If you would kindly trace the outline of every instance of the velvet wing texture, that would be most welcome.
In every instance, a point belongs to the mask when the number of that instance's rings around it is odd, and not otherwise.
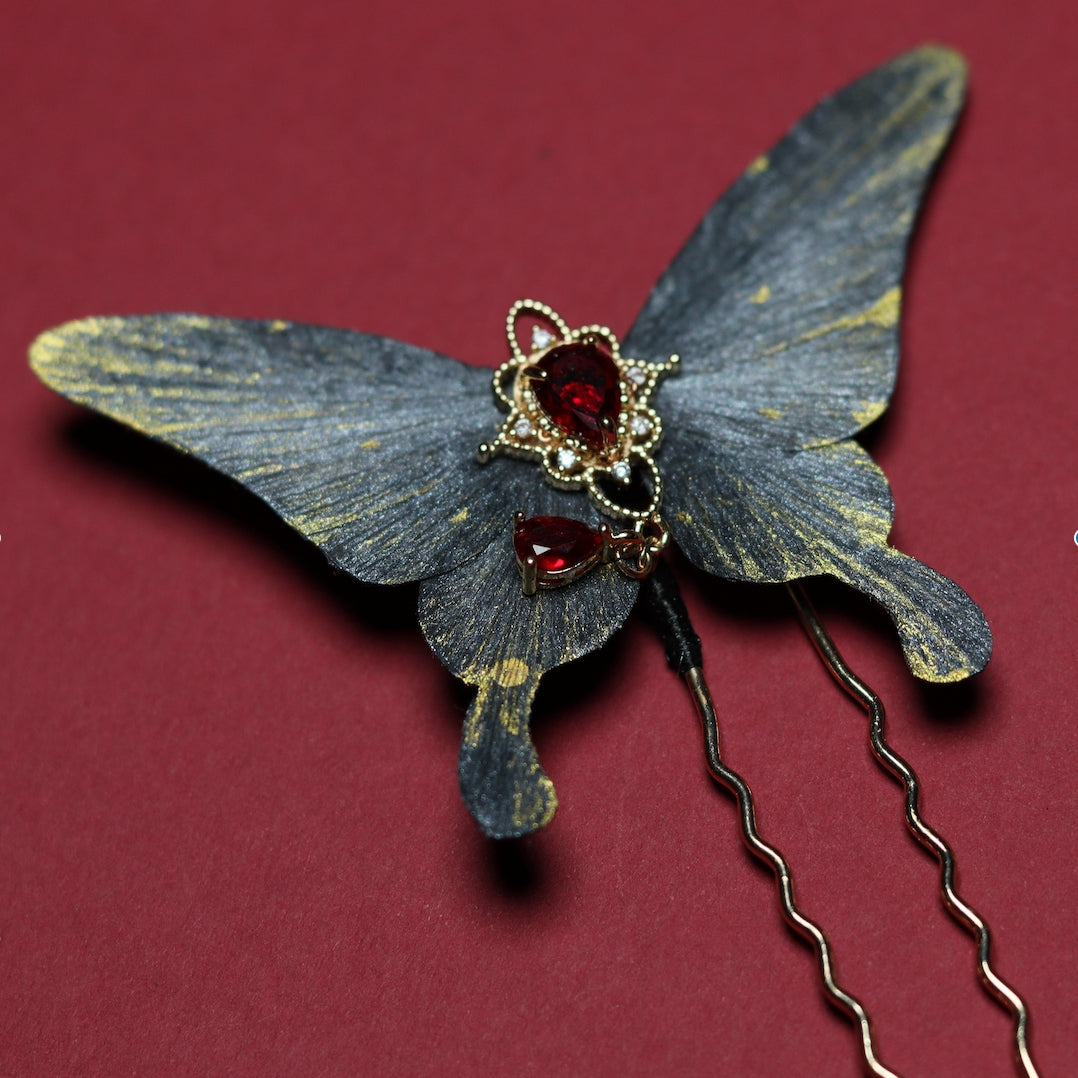
[[[824,100],[767,154],[758,158],[711,209],[656,286],[624,343],[625,352],[647,359],[678,350],[683,373],[663,384],[656,399],[667,433],[660,463],[667,483],[665,503],[673,535],[690,560],[709,572],[734,579],[776,582],[824,573],[834,575],[880,601],[893,617],[910,670],[926,680],[953,682],[982,669],[991,651],[991,634],[982,612],[955,583],[886,544],[894,509],[887,480],[863,450],[848,438],[883,412],[893,389],[898,359],[901,282],[908,243],[924,188],[955,123],[964,96],[965,66],[958,54],[938,46],[926,46],[901,56]]]
[[[242,483],[326,553],[332,563],[364,582],[392,584],[414,581],[446,570],[475,554],[505,527],[505,510],[493,485],[476,483],[475,447],[498,418],[490,393],[490,373],[406,344],[365,334],[277,321],[259,322],[173,314],[85,319],[46,332],[32,346],[31,362],[38,375],[61,394],[196,457]]]

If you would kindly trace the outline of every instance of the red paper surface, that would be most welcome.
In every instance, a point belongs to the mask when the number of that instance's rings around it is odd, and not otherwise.
[[[971,64],[971,102],[922,219],[907,281],[902,369],[891,413],[866,438],[895,487],[897,544],[958,580],[986,609],[998,642],[989,670],[971,685],[925,689],[908,677],[886,619],[841,588],[813,589],[840,647],[889,704],[892,743],[920,769],[927,817],[955,846],[961,891],[992,924],[998,969],[1030,1002],[1034,1051],[1045,1074],[1068,1074],[1078,1047],[1075,1011],[1075,535],[1073,322],[1078,18],[1069,3],[570,4],[310,5],[215,3],[24,4],[0,33],[3,123],[0,297],[0,1072],[12,1075],[233,1074],[858,1075],[853,1028],[822,999],[810,951],[782,925],[770,875],[742,848],[732,801],[706,779],[693,710],[646,627],[632,623],[604,653],[550,678],[540,700],[535,737],[562,804],[548,831],[504,848],[483,840],[457,797],[454,756],[467,695],[433,660],[412,621],[413,593],[351,587],[255,502],[224,481],[52,396],[25,367],[26,346],[40,330],[78,315],[183,310],[355,326],[492,366],[503,357],[502,318],[515,297],[540,296],[571,320],[627,328],[653,281],[715,196],[820,97],[905,48],[934,39],[961,49]],[[871,1009],[884,1062],[904,1075],[1011,1075],[1009,1019],[977,987],[970,938],[941,911],[934,862],[904,833],[900,789],[870,762],[863,715],[840,695],[802,637],[781,591],[726,586],[683,573],[721,715],[726,756],[754,786],[762,832],[790,856],[803,908],[831,933],[840,981]]]

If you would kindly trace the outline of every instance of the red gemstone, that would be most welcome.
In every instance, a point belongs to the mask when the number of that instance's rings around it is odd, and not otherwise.
[[[584,523],[574,519],[549,516],[537,516],[523,520],[514,532],[514,547],[518,560],[523,563],[530,557],[534,557],[539,578],[553,574],[572,575],[574,569],[582,571],[597,559],[602,549],[603,539],[601,534]]]
[[[566,433],[597,449],[613,443],[620,409],[620,391],[618,370],[610,354],[593,341],[586,340],[556,346],[536,364],[547,376],[532,382],[536,398],[546,414]]]

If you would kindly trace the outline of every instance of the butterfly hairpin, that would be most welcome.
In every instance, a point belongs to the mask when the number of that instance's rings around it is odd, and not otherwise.
[[[984,985],[1013,1013],[1017,1059],[1031,1076],[1025,1004],[989,967],[987,928],[954,891],[952,852],[919,816],[914,772],[885,744],[880,701],[844,664],[797,581],[827,573],[878,600],[892,617],[910,670],[926,681],[958,681],[984,668],[992,639],[981,611],[956,584],[887,544],[893,509],[888,482],[853,435],[884,412],[895,378],[905,249],[925,184],[956,120],[965,87],[963,61],[945,48],[925,47],[899,57],[819,104],[770,153],[755,160],[710,212],[659,281],[624,341],[602,324],[572,328],[552,307],[530,299],[513,304],[506,325],[511,358],[493,374],[388,338],[280,321],[246,321],[185,315],[84,319],[44,333],[32,347],[32,366],[46,383],[66,396],[195,456],[246,486],[322,550],[333,565],[370,584],[419,583],[418,621],[437,658],[476,691],[464,724],[458,771],[464,802],[484,832],[497,839],[523,836],[549,823],[558,802],[528,734],[532,702],[543,674],[603,646],[643,596],[703,718],[709,767],[737,796],[746,842],[777,871],[786,919],[816,946],[825,988],[856,1020],[868,1070],[891,1075],[875,1055],[867,1013],[834,979],[826,936],[796,908],[787,863],[756,831],[751,792],[722,759],[698,644],[662,553],[669,541],[701,570],[734,580],[787,583],[806,627],[831,670],[869,712],[871,744],[881,762],[905,783],[908,825],[940,859],[944,902],[975,937]]]

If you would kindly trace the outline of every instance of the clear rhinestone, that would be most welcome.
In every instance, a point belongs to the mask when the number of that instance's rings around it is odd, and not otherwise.
[[[652,422],[646,415],[634,415],[629,424],[631,433],[638,436],[647,435],[652,429]]]
[[[627,483],[631,478],[632,473],[630,464],[625,461],[619,461],[612,466],[611,473],[614,479],[622,483]]]
[[[531,335],[531,343],[533,351],[537,351],[545,348],[553,342],[555,338],[553,334],[543,327],[539,325],[533,325]]]
[[[642,367],[633,367],[628,370],[626,376],[630,382],[637,386],[642,386],[647,382],[648,378],[647,372]]]
[[[558,449],[557,456],[557,463],[559,468],[563,471],[569,471],[577,462],[577,454],[571,450],[566,448]]]
[[[533,428],[531,424],[527,419],[522,417],[517,420],[512,429],[515,436],[519,438],[527,438],[533,434]]]

